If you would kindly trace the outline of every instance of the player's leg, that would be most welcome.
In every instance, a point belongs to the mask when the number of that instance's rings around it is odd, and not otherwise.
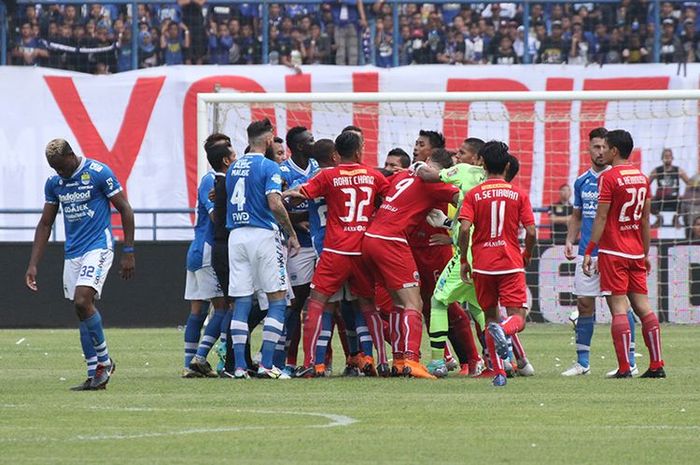
[[[316,342],[316,348],[314,356],[314,376],[319,377],[325,376],[326,366],[326,357],[332,335],[334,310],[336,310],[336,304],[329,303],[322,315],[321,320],[321,329]]]
[[[464,347],[460,349],[455,348],[460,358],[460,375],[478,376],[484,370],[484,363],[477,348],[473,330],[472,330],[470,317],[464,309],[458,303],[452,303],[448,308],[449,329],[450,333],[455,333],[454,339],[461,341]],[[465,360],[461,359],[460,350],[464,351]],[[451,311],[456,306],[457,310]]]
[[[500,277],[498,276],[473,273],[473,281],[479,305],[483,310],[485,322],[490,331],[484,331],[485,342],[488,352],[488,356],[491,363],[491,369],[482,373],[481,376],[488,377],[493,376],[493,384],[496,386],[502,386],[506,384],[506,375],[502,358],[507,357],[507,343],[505,352],[500,354],[496,347],[496,342],[493,335],[495,332],[500,339],[503,332],[499,324],[500,320],[498,286]],[[498,326],[499,334],[498,331],[492,330],[492,326]],[[501,343],[505,342],[505,336],[503,335],[502,339]]]
[[[428,365],[428,370],[434,375],[438,377],[443,377],[447,375],[447,368],[443,357],[449,332],[448,304],[456,300],[451,300],[458,291],[461,281],[459,274],[459,257],[454,255],[442,271],[438,279],[433,293],[430,299],[430,317],[429,332],[431,351],[431,361]]]
[[[287,335],[289,336],[287,342],[287,365],[293,367],[297,365],[298,350],[301,337],[301,318],[303,310],[310,293],[310,286],[314,272],[316,260],[316,253],[314,247],[302,247],[295,257],[290,257],[287,264],[288,272],[294,296],[288,318],[285,322],[285,327],[288,328]]]
[[[214,312],[211,316],[200,341],[195,355],[190,362],[189,368],[207,377],[218,377],[217,373],[213,369],[207,360],[207,356],[214,344],[221,336],[221,326],[227,310],[226,305],[226,301],[213,268],[211,266],[207,266],[195,271],[195,274],[198,284],[199,297],[203,300],[207,300],[211,301]]]
[[[189,368],[190,363],[196,354],[199,343],[202,328],[207,316],[209,306],[209,302],[200,297],[199,283],[196,271],[187,270],[186,275],[186,279],[185,300],[190,301],[190,312],[185,326],[184,335],[184,367],[182,376],[186,378],[202,377],[200,373]]]
[[[249,255],[248,239],[247,235],[252,235],[258,229],[248,228],[241,228],[231,231],[228,244],[229,272],[228,294],[233,299],[233,312],[230,327],[230,331],[235,363],[234,377],[238,379],[245,379],[249,378],[247,371],[249,365],[246,358],[246,347],[249,337],[249,327],[248,322],[253,304],[253,297],[255,290],[253,268],[250,257],[255,257],[255,255]]]
[[[575,324],[575,337],[577,360],[571,367],[562,373],[563,376],[569,376],[586,375],[590,373],[590,347],[594,331],[596,302],[595,298],[600,295],[600,278],[598,274],[591,276],[584,275],[582,266],[583,258],[578,256],[576,263],[574,282],[574,292],[577,297],[577,305],[578,317]],[[593,261],[598,261],[595,257]]]
[[[359,369],[367,376],[375,377],[380,373],[384,376],[388,376],[389,372],[383,328],[383,321],[374,300],[376,285],[367,263],[359,256],[353,256],[351,260],[351,271],[348,281],[351,294],[357,297],[357,303],[360,312],[365,321],[372,342],[376,349],[378,366],[375,368],[375,361],[372,355],[371,345],[363,348],[364,358]],[[356,320],[359,335],[359,321]]]
[[[629,348],[631,341],[631,335],[627,311],[629,307],[629,302],[626,295],[629,287],[629,260],[607,254],[600,254],[598,258],[598,266],[600,277],[600,285],[601,293],[605,296],[612,315],[611,333],[618,364],[618,370],[611,378],[627,378],[632,376],[629,361]]]
[[[346,359],[346,366],[343,372],[343,376],[359,376],[360,372],[356,362],[360,355],[361,351],[359,338],[356,329],[356,313],[354,307],[354,303],[343,299],[340,303],[340,313],[345,324],[348,341],[349,355]]]

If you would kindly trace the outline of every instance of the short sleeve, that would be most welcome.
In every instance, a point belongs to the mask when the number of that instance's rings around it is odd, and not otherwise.
[[[122,191],[122,187],[110,168],[105,164],[96,165],[102,168],[98,171],[93,169],[91,164],[90,170],[97,178],[97,182],[96,186],[106,197],[110,198]]]
[[[207,213],[211,213],[214,208],[214,202],[209,199],[209,194],[214,187],[214,176],[209,172],[202,180],[199,187],[198,192],[198,203],[206,208]]]
[[[326,171],[322,171],[313,177],[307,182],[302,185],[301,190],[305,197],[309,199],[313,199],[324,196],[327,194]]]
[[[583,207],[581,187],[581,179],[580,179],[575,182],[574,187],[574,197],[573,208],[576,209],[582,209]]]
[[[612,199],[613,183],[613,176],[608,172],[601,175],[599,182],[599,192],[598,203],[610,203]]]
[[[376,179],[377,195],[384,197],[387,193],[391,185],[387,178],[381,173],[377,172],[375,179]]]
[[[45,184],[44,192],[45,196],[45,203],[52,204],[58,204],[59,200],[55,193],[54,188],[54,181],[55,177],[53,176],[48,178]]]
[[[533,211],[529,197],[521,192],[519,196],[520,202],[520,222],[523,226],[527,227],[535,224],[535,221]]]
[[[276,163],[272,161],[267,159],[263,159],[264,166],[265,180],[265,195],[268,195],[272,193],[281,193],[282,189],[282,179],[281,172],[279,167]]]
[[[444,183],[451,184],[460,187],[462,177],[460,171],[465,167],[458,165],[440,170],[439,175],[440,180]]]
[[[461,220],[467,220],[473,224],[475,217],[475,204],[475,197],[472,193],[468,193],[465,197],[460,211],[458,219]]]

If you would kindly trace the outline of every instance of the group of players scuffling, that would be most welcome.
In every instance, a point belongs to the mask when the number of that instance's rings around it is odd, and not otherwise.
[[[492,378],[494,386],[504,386],[509,375],[531,376],[535,372],[517,335],[524,329],[527,313],[526,270],[536,241],[535,219],[528,196],[511,184],[520,166],[504,142],[467,138],[456,153],[446,151],[443,135],[433,131],[419,131],[412,164],[404,150],[392,149],[383,170],[362,165],[364,139],[361,130],[350,125],[334,140],[315,140],[306,127],[294,127],[286,135],[289,158],[268,119],[248,125],[248,148],[238,158],[227,135],[215,133],[204,144],[213,171],[204,176],[199,187],[195,238],[188,252],[185,298],[192,303],[185,331],[185,377],[264,378],[277,379],[324,377],[330,373],[331,339],[336,326],[347,360],[344,376],[400,376],[439,379],[458,367],[463,375]],[[575,182],[575,212],[568,227],[566,257],[577,260],[575,284],[579,315],[576,324],[577,361],[563,376],[590,374],[589,356],[596,297],[605,296],[612,313],[611,332],[618,363],[609,378],[629,378],[638,372],[634,358],[634,312],[640,320],[651,363],[643,378],[665,378],[659,324],[647,297],[650,201],[648,178],[627,162],[634,146],[628,131],[599,128],[590,133],[591,168]],[[95,303],[112,260],[109,200],[121,211],[125,234],[121,274],[128,278],[133,271],[133,214],[108,166],[76,156],[64,140],[47,146],[48,163],[59,173],[47,181],[44,214],[40,221],[26,278],[28,286],[36,291],[36,266],[42,254],[59,203],[63,206],[67,240],[64,285],[66,297],[74,300],[81,323],[81,340],[88,368],[88,380],[73,389],[104,389],[115,366],[109,355]],[[261,324],[263,329],[260,357],[252,361],[249,340],[250,331]],[[431,360],[423,366],[420,351],[424,319],[430,336]],[[215,371],[206,358],[218,338],[221,361]],[[480,357],[471,327],[472,320],[487,363]],[[296,366],[299,340],[303,339],[304,361]],[[214,310],[200,339],[210,302]],[[81,185],[93,195],[79,196]],[[80,216],[90,207],[100,212]],[[449,338],[459,362],[446,344]],[[580,232],[578,255],[573,249]],[[524,250],[519,238],[524,228]],[[450,203],[456,212],[447,216]],[[65,211],[78,215],[70,220]]]

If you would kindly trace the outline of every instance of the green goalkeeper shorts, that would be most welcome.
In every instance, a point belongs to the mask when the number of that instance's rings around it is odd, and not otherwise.
[[[482,313],[481,308],[479,307],[473,283],[469,284],[462,281],[460,274],[460,256],[456,253],[452,258],[439,276],[433,296],[437,300],[446,305],[456,302],[461,304],[467,301],[470,313]]]

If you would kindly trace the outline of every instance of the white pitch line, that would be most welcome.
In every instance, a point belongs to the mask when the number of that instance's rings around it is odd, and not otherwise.
[[[700,425],[622,425],[618,426],[606,425],[601,428],[610,429],[620,429],[643,430],[700,430]]]
[[[20,338],[18,341],[14,344],[19,345],[27,339],[23,337],[24,338]]]

